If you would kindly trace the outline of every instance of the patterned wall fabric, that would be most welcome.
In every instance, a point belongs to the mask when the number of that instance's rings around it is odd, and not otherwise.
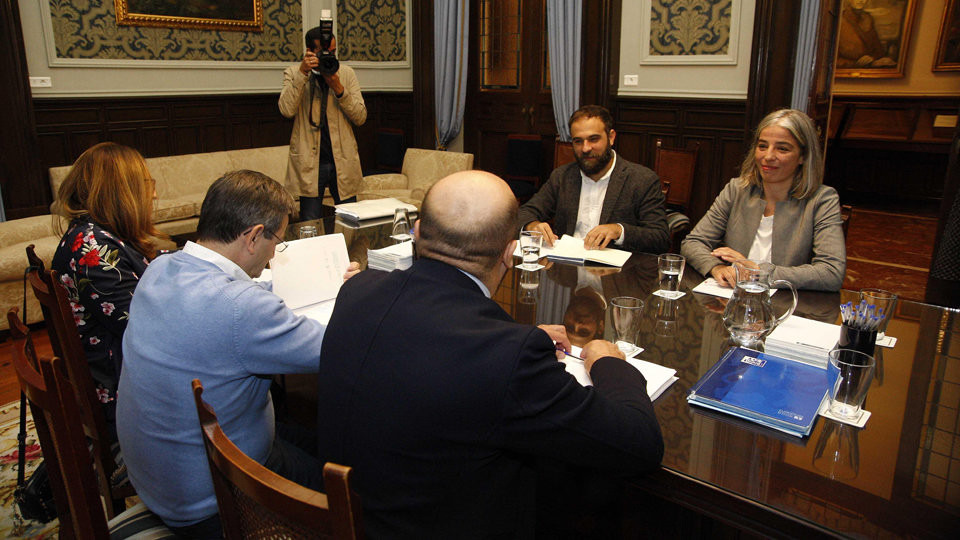
[[[406,0],[337,0],[337,56],[343,61],[372,61],[376,62],[403,61],[407,59],[406,46]]]
[[[720,55],[727,54],[730,38],[732,0],[652,0],[649,50],[650,55]]]
[[[263,32],[245,32],[122,26],[117,25],[113,0],[49,0],[57,58],[81,59],[236,61],[272,61],[295,62],[300,59],[304,46],[302,38],[301,5],[300,0],[271,0],[263,2]]]

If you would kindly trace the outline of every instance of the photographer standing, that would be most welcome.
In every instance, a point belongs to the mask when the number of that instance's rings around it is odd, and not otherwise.
[[[336,39],[332,32],[332,20],[321,20],[321,26],[309,30],[305,37],[307,49],[301,63],[285,69],[282,89],[278,103],[281,114],[294,120],[286,179],[286,185],[293,196],[300,195],[300,220],[319,219],[324,189],[328,186],[335,203],[355,201],[362,178],[361,164],[351,124],[359,126],[365,122],[367,113],[359,84],[353,69],[338,62],[335,55]]]

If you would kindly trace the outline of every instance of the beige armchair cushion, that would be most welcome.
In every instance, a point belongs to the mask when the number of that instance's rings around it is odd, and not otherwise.
[[[400,174],[386,174],[372,175],[364,177],[358,200],[392,197],[419,207],[426,192],[436,181],[454,172],[471,169],[473,162],[473,155],[468,153],[451,152],[411,148],[406,151]]]
[[[405,155],[401,171],[408,179],[407,188],[412,190],[419,188],[424,192],[438,180],[457,171],[467,170],[472,167],[474,155],[466,153],[441,151],[410,148]]]

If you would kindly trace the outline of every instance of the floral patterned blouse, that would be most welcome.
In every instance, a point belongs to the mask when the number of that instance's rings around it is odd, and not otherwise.
[[[62,238],[53,258],[52,268],[57,271],[67,290],[74,317],[101,402],[105,404],[106,420],[113,430],[116,393],[122,363],[122,337],[127,325],[129,306],[136,286],[148,263],[144,256],[100,225],[82,217],[74,220]]]

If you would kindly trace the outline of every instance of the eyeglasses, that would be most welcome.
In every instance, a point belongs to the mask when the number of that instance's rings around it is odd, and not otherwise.
[[[277,240],[276,252],[283,252],[289,245],[279,237],[273,232],[268,232],[268,234]]]

